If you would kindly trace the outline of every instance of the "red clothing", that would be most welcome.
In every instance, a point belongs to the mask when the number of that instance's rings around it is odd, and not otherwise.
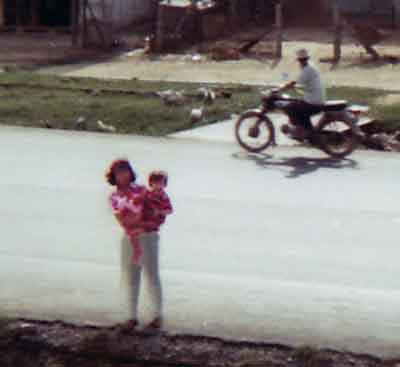
[[[143,217],[144,227],[146,232],[159,231],[161,225],[165,222],[166,216],[172,213],[173,209],[169,198],[167,194],[164,190],[158,191],[152,191],[148,190],[145,196],[144,205]]]
[[[109,200],[114,214],[120,213],[125,216],[131,213],[143,219],[143,214],[144,202],[146,194],[146,187],[132,183],[127,191],[116,190],[111,195]],[[136,264],[141,264],[142,250],[139,241],[139,236],[141,228],[141,224],[134,229],[130,228],[123,228],[129,238],[133,248],[132,262]]]
[[[139,214],[142,212],[146,193],[146,187],[132,183],[127,191],[115,190],[110,196],[110,204],[114,213],[121,212],[125,213],[129,211],[135,214]]]

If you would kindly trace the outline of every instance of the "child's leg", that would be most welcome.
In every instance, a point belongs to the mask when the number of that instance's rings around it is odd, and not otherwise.
[[[139,235],[137,234],[131,234],[130,239],[132,246],[133,253],[132,258],[132,263],[136,265],[140,265],[142,264],[143,250],[139,239]]]
[[[159,236],[158,232],[152,232],[142,235],[145,239],[143,259],[143,269],[148,282],[149,292],[154,309],[155,318],[160,318],[162,315],[162,288],[159,270]]]

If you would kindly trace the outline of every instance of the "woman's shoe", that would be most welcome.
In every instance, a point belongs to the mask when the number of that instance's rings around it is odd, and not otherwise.
[[[156,317],[153,321],[148,324],[147,328],[152,329],[161,329],[162,327],[162,318],[160,317]]]

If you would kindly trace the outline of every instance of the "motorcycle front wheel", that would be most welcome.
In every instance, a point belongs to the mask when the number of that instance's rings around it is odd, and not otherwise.
[[[264,114],[258,111],[247,111],[240,116],[235,125],[235,137],[240,146],[246,150],[253,153],[257,153],[269,147],[275,140],[275,132],[274,127],[270,119]]]
[[[318,144],[321,149],[330,156],[337,158],[343,158],[351,154],[355,149],[357,145],[357,138],[354,133],[352,123],[340,120],[334,120],[332,121],[326,121],[319,126],[317,130],[318,140]]]

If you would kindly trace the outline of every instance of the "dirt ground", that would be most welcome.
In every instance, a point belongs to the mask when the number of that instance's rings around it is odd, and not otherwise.
[[[0,66],[5,67],[34,67],[48,65],[53,65],[78,62],[84,60],[105,60],[111,56],[109,52],[106,52],[99,49],[84,49],[72,46],[70,34],[51,32],[34,33],[30,32],[14,33],[16,32],[0,32],[0,48],[2,51],[0,54]]]
[[[114,46],[109,49],[105,49],[93,47],[84,49],[78,45],[74,46],[72,43],[72,34],[66,31],[63,32],[59,30],[38,32],[31,32],[27,31],[23,32],[7,31],[0,32],[0,49],[8,52],[0,52],[0,67],[9,66],[13,67],[36,68],[41,66],[71,64],[90,61],[95,62],[103,61],[111,59],[122,52],[143,46],[145,37],[152,29],[152,24],[142,24],[115,33]]]
[[[240,60],[224,61],[214,61],[210,59],[207,50],[216,42],[206,42],[174,53],[146,56],[141,49],[132,47],[128,52],[122,52],[117,56],[107,61],[101,61],[47,68],[43,68],[40,72],[69,76],[117,79],[132,79],[192,82],[261,84],[275,82],[281,82],[285,78],[296,78],[299,72],[295,57],[296,50],[300,48],[306,48],[310,50],[314,62],[320,69],[328,86],[355,86],[388,90],[393,91],[400,91],[400,84],[393,82],[398,79],[400,64],[391,59],[372,61],[363,48],[357,45],[348,33],[344,38],[342,50],[342,61],[336,65],[329,63],[320,63],[320,59],[333,57],[332,34],[319,28],[290,28],[285,31],[283,50],[283,59],[275,60],[268,54],[271,50],[271,36],[253,48],[250,53],[243,55]],[[385,55],[400,57],[400,30],[395,30],[393,36],[377,47],[378,52]],[[251,29],[245,29],[234,35],[224,35],[218,41],[232,44],[241,45],[255,35],[259,34],[263,29],[259,27]]]
[[[384,97],[378,98],[377,103],[382,105],[385,106],[391,106],[400,103],[400,95],[398,94],[389,94]]]
[[[34,367],[102,367],[183,366],[187,367],[194,366],[236,367],[253,366],[284,367],[400,367],[399,361],[384,361],[369,355],[355,355],[351,353],[328,350],[316,350],[310,347],[304,347],[296,349],[281,345],[225,341],[220,339],[186,335],[171,335],[153,330],[147,330],[140,332],[128,332],[120,327],[108,328],[79,327],[58,322],[47,323],[30,321],[19,321],[2,328],[0,332],[0,362],[3,367],[29,366]]]
[[[8,52],[0,52],[0,67],[13,67],[42,68],[42,72],[73,76],[127,79],[143,79],[152,80],[258,84],[275,82],[279,82],[286,78],[295,78],[298,73],[298,67],[294,59],[296,50],[303,47],[309,49],[322,73],[327,85],[371,87],[400,92],[400,83],[393,83],[398,77],[400,66],[400,29],[389,29],[391,36],[376,48],[381,55],[392,57],[381,60],[373,61],[347,30],[344,35],[341,64],[320,63],[319,60],[333,57],[332,32],[327,28],[293,27],[285,29],[282,60],[276,60],[270,57],[274,46],[274,34],[270,33],[239,60],[217,62],[210,59],[208,51],[216,44],[231,45],[237,47],[265,32],[270,26],[245,27],[236,33],[226,32],[216,41],[200,43],[176,52],[150,56],[144,55],[142,49],[144,36],[151,28],[148,24],[117,35],[119,46],[109,51],[98,49],[85,49],[71,46],[71,35],[52,32],[42,33],[20,33],[6,32],[0,33],[0,48]]]

